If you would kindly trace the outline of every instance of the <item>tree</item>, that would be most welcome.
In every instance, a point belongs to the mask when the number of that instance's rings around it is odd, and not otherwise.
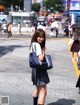
[[[19,9],[20,6],[20,9],[24,10],[23,9],[23,0],[0,0],[0,4],[1,4],[5,6],[4,13],[7,13],[7,15],[9,10],[8,7],[10,8],[11,6],[12,4],[15,10],[17,5]]]
[[[39,12],[40,10],[40,3],[35,3],[33,4],[32,5],[32,10],[36,12]]]
[[[0,4],[4,4],[5,2],[2,0],[0,0]]]
[[[8,7],[10,7],[13,3],[14,8],[16,5],[21,7],[22,10],[23,6],[23,0],[0,0],[3,4],[4,3],[5,6]]]
[[[62,4],[62,0],[47,0],[44,2],[44,6],[48,9],[50,9],[52,7],[55,11],[59,11],[64,9],[63,5]]]

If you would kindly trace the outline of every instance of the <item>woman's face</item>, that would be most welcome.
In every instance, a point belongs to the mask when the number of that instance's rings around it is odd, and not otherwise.
[[[42,37],[37,37],[38,44],[39,42],[41,44],[44,40],[44,38]]]

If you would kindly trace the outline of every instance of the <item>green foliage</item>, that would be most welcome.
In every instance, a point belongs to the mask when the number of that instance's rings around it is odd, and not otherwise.
[[[1,4],[2,3],[7,7],[12,5],[12,3],[14,7],[16,5],[19,6],[23,6],[23,0],[0,0]]]
[[[64,9],[63,5],[62,4],[62,0],[47,0],[44,2],[44,6],[48,9],[50,9],[52,6],[55,11],[60,11]]]
[[[0,4],[5,4],[5,1],[4,0],[0,0]]]
[[[63,10],[65,8],[62,6],[62,2],[61,1],[63,0],[44,0],[44,6],[48,9],[50,9],[52,6],[54,10],[57,11]],[[21,0],[0,0],[0,2],[6,6],[6,7],[10,7],[13,3],[14,8],[16,5],[21,7],[22,10],[23,8],[23,2],[25,1]],[[40,3],[34,3],[36,4],[32,4],[32,10],[36,12],[39,12],[40,8]]]
[[[20,9],[24,10],[23,9],[23,0],[0,0],[0,4],[3,4],[5,7],[4,13],[7,13],[8,15],[8,11],[7,7],[11,7],[12,4],[15,10],[15,6],[20,6]]]
[[[34,3],[36,4],[32,4],[32,10],[36,12],[39,12],[40,8],[40,3]]]

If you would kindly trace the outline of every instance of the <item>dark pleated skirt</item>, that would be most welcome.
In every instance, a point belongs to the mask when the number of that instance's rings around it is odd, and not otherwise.
[[[32,79],[33,85],[38,86],[45,85],[49,83],[50,82],[49,77],[47,71],[48,70],[39,69],[33,68],[32,71]]]
[[[75,40],[72,45],[70,51],[73,52],[78,52],[79,50],[79,41],[77,40]]]

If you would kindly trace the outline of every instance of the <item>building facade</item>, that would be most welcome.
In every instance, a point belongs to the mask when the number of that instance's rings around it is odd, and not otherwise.
[[[32,0],[24,0],[24,10],[27,12],[31,12],[32,6]]]
[[[80,0],[70,0],[70,10],[80,10]]]
[[[71,24],[78,23],[80,23],[80,0],[70,0],[70,4],[69,13],[71,16]]]
[[[45,0],[24,0],[24,10],[28,12],[32,11],[31,10],[31,5],[35,3],[40,3],[44,1]]]

